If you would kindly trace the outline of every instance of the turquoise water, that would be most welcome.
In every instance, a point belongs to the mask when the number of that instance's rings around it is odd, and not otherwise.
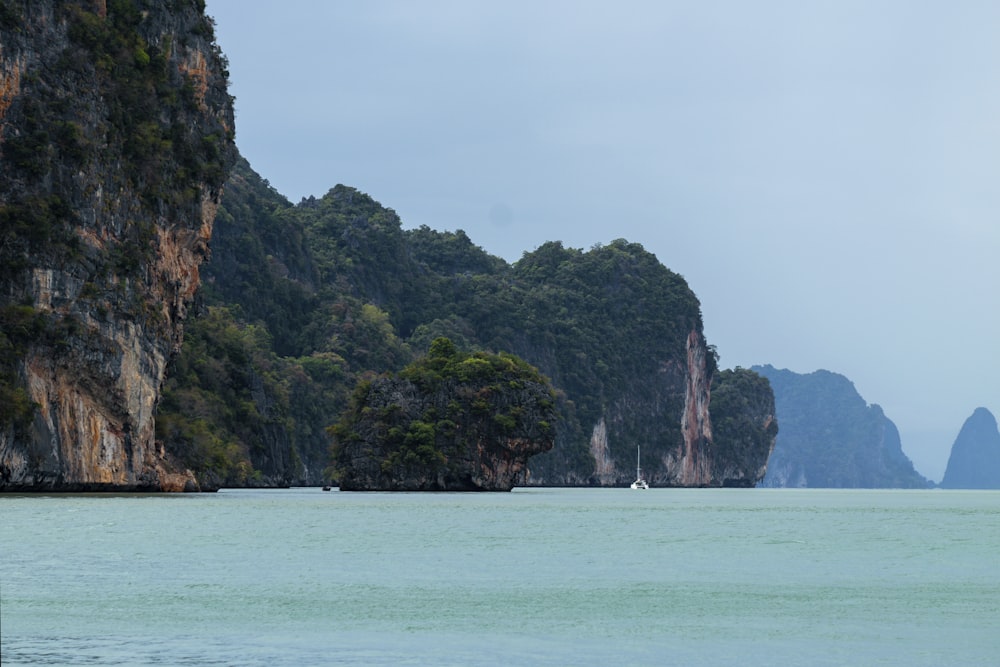
[[[285,491],[232,491],[195,495],[0,496],[0,648],[3,665],[605,665],[641,662],[659,665],[992,665],[1000,654],[1000,492],[929,491],[516,489],[510,494],[383,494],[294,489]]]

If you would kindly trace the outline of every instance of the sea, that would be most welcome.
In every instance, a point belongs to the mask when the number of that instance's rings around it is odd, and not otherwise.
[[[284,490],[225,490],[212,494],[142,495],[0,495],[0,659],[3,665],[244,665],[561,666],[574,665],[1000,665],[1000,491],[759,489],[583,489],[517,488],[509,493],[377,493],[295,488]]]

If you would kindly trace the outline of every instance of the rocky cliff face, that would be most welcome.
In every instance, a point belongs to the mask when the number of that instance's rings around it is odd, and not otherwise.
[[[708,354],[704,338],[698,331],[691,331],[686,340],[686,357],[684,407],[681,419],[681,431],[684,438],[678,465],[666,467],[673,473],[671,482],[681,486],[703,486],[711,483],[711,457],[706,445],[712,441],[712,432],[709,411],[711,377],[707,369],[706,361]]]
[[[9,406],[0,417],[0,490],[180,489],[192,484],[191,474],[177,468],[154,442],[154,417],[166,363],[179,347],[186,312],[196,290],[224,180],[234,159],[232,102],[226,88],[225,61],[214,44],[212,26],[199,2],[5,2],[0,5],[0,214],[0,307],[6,352],[0,357],[0,385]]]
[[[557,484],[595,483],[602,486],[626,486],[634,479],[636,445],[640,447],[644,476],[652,486],[713,486],[712,426],[709,412],[711,376],[707,363],[708,349],[699,330],[691,330],[686,337],[685,353],[682,359],[665,359],[644,369],[633,380],[635,387],[642,387],[641,392],[633,392],[629,386],[622,395],[614,397],[608,409],[601,414],[592,431],[590,451],[594,465],[592,473],[581,475],[580,481],[570,477],[572,472],[533,476],[536,483]]]
[[[748,370],[712,372],[711,353],[699,329],[687,333],[684,358],[664,361],[633,377],[633,382],[600,417],[592,430],[589,450],[593,463],[593,472],[581,474],[573,470],[532,472],[531,484],[625,486],[634,479],[636,444],[640,447],[644,477],[652,486],[701,487],[753,487],[764,477],[777,434],[774,397],[766,380]]]
[[[525,256],[512,268],[526,294],[518,321],[524,328],[508,340],[509,349],[538,366],[562,393],[560,431],[554,450],[531,460],[531,484],[626,486],[634,479],[636,447],[640,446],[643,475],[652,486],[699,486],[754,485],[760,478],[774,440],[728,430],[719,435],[713,429],[716,411],[711,385],[718,371],[714,350],[705,342],[698,300],[683,278],[672,272],[639,245],[620,240],[582,254],[552,242]],[[729,445],[733,437],[747,439],[757,448],[752,456],[730,459],[738,451]],[[758,433],[764,425],[744,419],[738,423]],[[769,386],[746,385],[770,400]],[[554,327],[545,329],[538,324],[552,320],[557,313]],[[745,400],[756,403],[756,392]],[[586,449],[576,444],[586,437]]]
[[[944,476],[940,485],[942,488],[989,489],[1000,489],[1000,432],[995,418],[991,412],[985,408],[979,407],[964,423],[952,447]]]

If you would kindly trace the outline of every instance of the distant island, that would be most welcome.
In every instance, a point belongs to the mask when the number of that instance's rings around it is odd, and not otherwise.
[[[802,374],[765,365],[752,367],[755,371],[768,379],[774,392],[780,431],[761,487],[886,488],[928,488],[934,485],[915,471],[912,463],[902,450],[898,429],[878,405],[868,405],[845,376],[823,370]]]
[[[980,407],[966,420],[952,446],[946,470],[940,486],[944,488],[957,489],[1000,489],[1000,432],[995,418],[991,412],[985,408]]]

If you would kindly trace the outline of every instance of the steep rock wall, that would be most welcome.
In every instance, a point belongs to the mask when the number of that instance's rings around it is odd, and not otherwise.
[[[590,452],[594,460],[594,475],[601,484],[614,483],[617,476],[613,460],[610,454],[608,439],[608,429],[605,419],[601,418],[593,429],[590,442]]]
[[[711,481],[711,457],[707,447],[712,441],[711,423],[709,411],[711,377],[706,369],[707,350],[703,336],[698,331],[691,331],[686,340],[686,361],[684,409],[681,419],[681,431],[683,435],[683,447],[679,465],[668,468],[673,477],[671,481],[680,486],[705,486]]]
[[[6,2],[0,24],[0,121],[0,214],[3,220],[0,242],[0,309],[8,353],[0,362],[4,392],[20,401],[0,423],[0,490],[180,489],[193,486],[193,477],[175,465],[154,441],[154,417],[166,363],[180,346],[183,321],[196,290],[224,180],[234,159],[232,102],[226,88],[225,61],[214,44],[212,26],[198,3],[31,2]]]
[[[648,423],[647,435],[638,442],[623,442],[629,439],[623,430],[615,430],[610,437],[618,441],[618,451],[625,447],[628,454],[634,452],[637,444],[645,458],[642,464],[645,478],[654,486],[702,487],[722,485],[713,478],[713,467],[725,461],[717,461],[713,448],[712,423],[710,410],[712,374],[709,368],[707,345],[700,331],[693,328],[686,337],[684,357],[663,362],[658,377],[643,382],[641,393],[619,403],[613,422],[621,424],[628,420]],[[635,475],[631,458],[620,457],[612,473],[605,473],[602,482],[611,481],[611,485],[623,485]]]
[[[649,365],[643,373],[636,373],[627,391],[614,398],[592,427],[588,448],[593,472],[579,472],[568,466],[554,472],[534,469],[527,483],[538,485],[565,485],[626,486],[634,479],[637,445],[640,449],[643,476],[651,485],[664,487],[753,487],[765,477],[769,457],[775,446],[778,428],[773,394],[766,379],[746,369],[715,371],[711,351],[697,327],[686,335],[684,356]],[[556,449],[567,440],[557,438]]]

